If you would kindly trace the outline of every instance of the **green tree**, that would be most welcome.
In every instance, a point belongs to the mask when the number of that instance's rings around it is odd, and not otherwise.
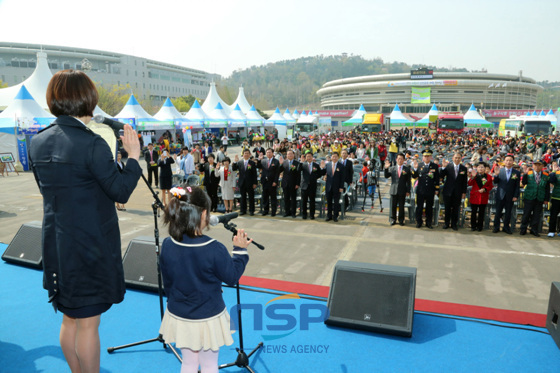
[[[98,106],[109,115],[113,116],[119,113],[124,107],[129,98],[132,91],[131,90],[130,85],[113,85],[107,87],[96,83],[97,90],[99,95]]]
[[[0,78],[0,88],[4,88],[8,87],[8,84],[3,82]]]

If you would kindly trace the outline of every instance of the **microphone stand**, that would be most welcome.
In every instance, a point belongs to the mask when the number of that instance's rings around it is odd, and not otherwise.
[[[164,313],[162,278],[160,264],[160,249],[159,240],[158,217],[159,217],[158,208],[164,209],[163,204],[156,193],[146,178],[142,173],[142,178],[152,193],[154,200],[152,207],[154,219],[154,230],[155,246],[157,269],[158,289],[160,312],[160,319],[163,319]],[[171,344],[166,344],[161,333],[155,338],[141,341],[119,346],[107,348],[107,352],[111,353],[117,350],[149,343],[154,342],[161,342],[165,350],[168,346],[182,364],[182,360],[175,348]]]
[[[227,368],[234,366],[247,369],[250,373],[255,373],[249,365],[249,359],[257,350],[263,346],[263,342],[259,342],[259,344],[247,355],[244,350],[243,337],[242,324],[240,294],[240,287],[238,281],[235,286],[236,287],[237,303],[237,311],[239,334],[239,348],[236,348],[238,355],[234,362],[225,364],[219,365],[219,369]],[[232,232],[233,236],[237,235],[236,225],[227,221],[223,221],[224,228]],[[264,251],[264,246],[253,241],[252,243],[260,249]]]

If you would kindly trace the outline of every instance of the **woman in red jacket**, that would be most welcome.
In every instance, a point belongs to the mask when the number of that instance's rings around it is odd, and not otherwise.
[[[483,227],[485,210],[489,199],[489,194],[493,187],[492,179],[491,175],[486,173],[486,166],[485,162],[478,162],[476,170],[474,168],[468,180],[468,185],[472,187],[470,194],[470,201],[472,210],[471,215],[471,231],[482,231]]]

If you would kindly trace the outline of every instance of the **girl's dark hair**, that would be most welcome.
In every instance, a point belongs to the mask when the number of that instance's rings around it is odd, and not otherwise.
[[[198,187],[191,186],[184,187],[185,195],[172,195],[169,202],[165,208],[164,215],[164,224],[169,225],[169,233],[172,238],[179,242],[183,240],[183,236],[186,235],[191,238],[202,234],[201,225],[202,213],[205,209],[207,212],[205,222],[208,230],[209,225],[211,201],[207,193]]]

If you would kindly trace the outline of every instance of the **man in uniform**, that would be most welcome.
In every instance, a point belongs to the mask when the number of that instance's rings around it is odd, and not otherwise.
[[[530,232],[533,236],[538,237],[540,236],[538,232],[539,220],[542,218],[543,204],[547,204],[550,199],[549,173],[543,171],[543,163],[539,160],[533,162],[533,170],[523,175],[521,183],[525,188],[523,199],[524,201],[524,209],[520,229],[520,234],[525,236],[530,220]]]
[[[414,159],[411,174],[412,178],[417,178],[418,182],[416,192],[417,199],[416,204],[416,227],[419,228],[423,225],[423,218],[424,202],[426,205],[425,209],[426,221],[426,227],[432,230],[433,214],[433,205],[435,196],[439,196],[439,182],[440,184],[439,168],[435,163],[431,162],[432,152],[430,149],[426,149],[423,153],[423,162],[419,163]]]

